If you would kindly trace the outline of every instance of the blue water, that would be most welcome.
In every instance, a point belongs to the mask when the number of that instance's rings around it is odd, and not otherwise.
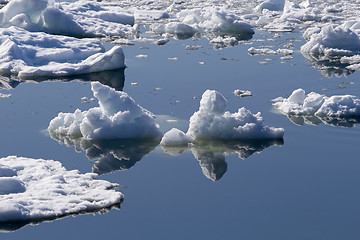
[[[360,193],[359,126],[347,128],[322,124],[315,126],[305,124],[301,126],[293,124],[287,117],[276,112],[268,101],[276,97],[285,95],[300,87],[308,92],[313,91],[328,95],[341,94],[352,94],[359,97],[359,72],[346,76],[326,78],[296,50],[293,60],[282,63],[278,56],[249,56],[247,50],[250,46],[245,44],[215,51],[205,38],[197,41],[188,40],[180,41],[173,40],[164,46],[156,46],[151,43],[143,43],[124,47],[127,68],[124,73],[110,73],[104,76],[83,77],[70,81],[21,82],[11,91],[1,90],[2,93],[12,93],[12,98],[0,99],[0,116],[1,158],[10,155],[59,160],[68,169],[78,169],[83,173],[93,171],[95,165],[103,175],[99,178],[119,183],[125,198],[120,210],[112,210],[105,214],[83,215],[27,226],[15,231],[1,234],[2,239],[195,239],[358,239],[360,235],[358,224]],[[158,115],[164,132],[175,126],[186,131],[188,118],[198,109],[201,96],[206,89],[216,89],[229,100],[229,111],[233,112],[243,106],[254,112],[261,111],[266,125],[285,128],[284,142],[255,149],[247,158],[241,159],[231,146],[217,148],[207,145],[193,154],[189,149],[175,156],[168,154],[156,143],[126,143],[112,142],[97,144],[102,152],[110,154],[107,159],[99,159],[92,153],[90,161],[84,151],[76,152],[74,147],[60,144],[48,135],[46,129],[50,121],[59,112],[73,112],[77,108],[84,110],[96,106],[95,102],[81,103],[81,97],[92,98],[88,78],[114,79],[118,89],[122,88],[140,105]],[[298,33],[284,35],[272,44],[279,45],[295,37],[295,50],[304,43]],[[121,151],[133,162],[114,162],[111,153]],[[253,97],[240,98],[231,93],[236,89],[251,90]],[[266,38],[266,34],[257,33],[251,41],[255,47],[265,43],[255,40]],[[203,45],[200,50],[185,50],[185,45]],[[257,64],[267,58],[274,59],[266,65]],[[204,168],[205,173],[213,173],[213,180],[205,176],[200,165]],[[178,119],[178,123],[166,123],[163,119]],[[141,59],[134,57],[139,54],[147,54],[148,58]],[[167,60],[177,56],[177,61]],[[199,65],[200,60],[206,65]],[[138,83],[137,87],[130,83]]]

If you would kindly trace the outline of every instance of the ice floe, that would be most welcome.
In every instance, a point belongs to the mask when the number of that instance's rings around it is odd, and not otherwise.
[[[155,122],[153,114],[136,104],[134,100],[124,92],[116,91],[109,87],[93,81],[90,86],[95,98],[97,98],[100,106],[84,111],[78,109],[73,113],[59,113],[57,117],[50,121],[48,129],[52,134],[70,136],[74,138],[82,137],[95,140],[104,139],[110,139],[157,138],[161,138],[161,133],[158,126]]]
[[[23,79],[38,77],[55,77],[68,76],[124,68],[124,55],[121,47],[116,46],[106,52],[103,44],[98,39],[79,39],[70,37],[55,35],[51,35],[41,32],[29,32],[21,28],[14,27],[0,29],[0,72],[3,74],[14,75]]]
[[[351,95],[337,95],[329,97],[313,92],[306,95],[304,89],[298,89],[293,91],[291,95],[287,98],[280,97],[273,100],[273,104],[281,113],[285,114],[297,124],[301,126],[306,119],[309,124],[317,125],[323,122],[330,125],[337,126],[344,126],[351,127],[360,121],[360,100],[358,97]],[[299,117],[305,117],[305,120],[301,120]]]
[[[102,180],[96,180],[96,174],[91,173],[81,174],[76,170],[68,171],[57,161],[10,156],[0,159],[0,221],[1,225],[7,222],[9,229],[12,223],[17,222],[21,227],[21,222],[30,223],[37,223],[46,220],[52,220],[57,218],[89,212],[103,211],[114,206],[119,206],[123,199],[123,194],[113,189],[119,185]]]
[[[183,145],[189,144],[193,138],[195,143],[197,140],[206,139],[281,139],[284,133],[284,129],[271,127],[263,125],[263,120],[260,113],[253,114],[245,108],[238,109],[239,112],[231,113],[226,110],[228,102],[220,93],[214,90],[207,90],[203,93],[199,110],[190,117],[189,126],[188,130],[186,134],[177,129],[173,129],[166,133],[161,141],[161,145],[165,146],[170,145],[170,146],[178,144]]]
[[[57,2],[50,0],[13,0],[0,10],[0,27],[16,26],[31,31],[42,31],[53,34],[59,34],[80,37],[110,36],[114,35],[119,36],[123,36],[134,33],[134,17],[133,13],[126,12],[122,8],[110,3],[99,3],[92,1]]]

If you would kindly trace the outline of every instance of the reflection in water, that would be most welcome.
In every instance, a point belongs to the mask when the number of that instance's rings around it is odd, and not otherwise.
[[[125,78],[125,73],[124,75],[125,68],[122,69],[105,71],[99,72],[80,75],[66,77],[60,78],[39,78],[27,80],[16,80],[11,77],[1,76],[0,79],[0,89],[12,89],[21,83],[30,82],[58,81],[64,82],[77,81],[86,82],[97,81],[103,84],[113,88],[118,91],[122,91],[124,86]]]
[[[203,173],[206,177],[214,181],[220,180],[227,170],[227,164],[225,160],[225,156],[236,153],[240,159],[245,159],[249,157],[255,153],[259,153],[266,148],[273,146],[280,146],[284,144],[283,139],[270,139],[268,140],[251,140],[243,141],[237,140],[208,140],[196,141],[194,145],[187,147],[168,147],[162,146],[164,152],[173,155],[179,155],[186,150],[191,150],[194,157],[198,160]]]
[[[79,152],[84,151],[88,159],[94,162],[94,165],[92,171],[100,175],[108,173],[130,169],[132,167],[146,155],[153,151],[159,143],[159,140],[149,139],[129,139],[107,140],[89,140],[82,138],[70,138],[67,136],[59,136],[50,131],[50,137],[62,144],[64,144],[69,147],[74,146],[76,151]]]
[[[18,221],[10,222],[0,223],[0,232],[13,232],[18,230],[28,225],[37,225],[44,222],[49,222],[67,217],[72,216],[74,217],[79,215],[90,214],[94,214],[98,213],[99,214],[103,214],[108,212],[113,209],[120,209],[123,199],[120,203],[101,209],[93,210],[89,210],[83,211],[79,213],[73,214],[65,214],[61,216],[57,216],[56,218],[46,218],[34,220]]]
[[[324,116],[324,117],[309,116],[305,116],[287,115],[290,121],[296,125],[301,126],[305,124],[312,125],[316,126],[321,124],[322,123],[335,127],[345,127],[349,128],[354,127],[358,124],[360,124],[360,117],[336,117],[338,118],[332,117],[328,117]]]
[[[349,64],[340,62],[340,58],[325,58],[322,56],[318,56],[310,55],[307,53],[302,52],[303,56],[309,60],[308,63],[315,68],[318,69],[323,76],[330,78],[334,75],[337,77],[341,77],[342,75],[347,76],[351,74],[356,71],[346,68],[351,65]]]

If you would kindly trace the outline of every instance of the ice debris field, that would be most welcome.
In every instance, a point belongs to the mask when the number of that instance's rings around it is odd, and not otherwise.
[[[125,57],[121,45],[130,45],[151,40],[159,47],[171,41],[192,38],[205,38],[217,49],[239,45],[250,39],[258,30],[267,31],[277,38],[279,33],[301,31],[306,42],[300,49],[294,49],[291,43],[279,48],[249,46],[248,53],[252,55],[282,55],[281,60],[291,60],[295,51],[299,51],[326,76],[331,76],[333,63],[345,65],[343,69],[335,74],[343,75],[360,70],[360,39],[359,2],[355,0],[343,1],[300,1],[296,0],[232,1],[201,0],[187,1],[146,1],[114,1],[9,0],[0,2],[3,6],[0,11],[0,74],[17,80],[64,77],[126,68]],[[79,109],[72,113],[60,113],[50,122],[48,130],[54,139],[77,143],[81,137],[87,144],[80,145],[94,158],[102,158],[90,153],[96,147],[112,158],[122,159],[133,158],[133,162],[115,166],[99,160],[94,171],[100,174],[112,171],[117,168],[128,169],[160,143],[166,152],[174,154],[182,147],[191,147],[194,157],[199,159],[201,168],[207,177],[214,180],[221,178],[227,167],[222,154],[227,151],[236,152],[244,158],[273,144],[254,147],[245,144],[241,151],[226,146],[213,153],[221,163],[218,169],[211,168],[211,160],[207,159],[202,140],[283,139],[284,128],[264,126],[261,113],[254,114],[244,107],[233,113],[227,112],[227,101],[217,90],[208,90],[203,93],[199,109],[190,118],[187,133],[175,128],[165,133],[161,132],[155,115],[137,104],[127,93],[93,82],[90,87],[100,106],[83,111]],[[111,188],[116,186],[106,181],[96,180],[96,174],[80,174],[76,171],[67,171],[56,161],[9,156],[0,159],[0,222],[51,219],[77,213],[96,211],[119,204],[124,196]],[[360,99],[351,95],[326,96],[313,92],[306,95],[304,90],[298,88],[287,98],[278,98],[272,101],[274,106],[293,120],[300,116],[308,122],[316,125],[319,120],[336,126],[357,123],[356,120],[346,121],[360,116]],[[102,148],[88,142],[105,139],[157,139],[155,143],[151,144],[140,153],[134,154],[138,145],[130,143],[129,152],[116,155],[110,146]],[[235,90],[234,94],[240,96],[251,96],[251,91]],[[8,98],[12,95],[0,93],[0,98]],[[114,44],[108,49],[103,42]],[[5,79],[2,84],[12,87]],[[138,55],[137,58],[147,58],[147,55]],[[202,48],[188,46],[189,50]]]

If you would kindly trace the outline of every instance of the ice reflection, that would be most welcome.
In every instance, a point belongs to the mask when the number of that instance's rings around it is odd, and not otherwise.
[[[322,75],[328,78],[330,78],[334,76],[339,77],[343,75],[346,77],[356,71],[346,68],[351,65],[349,64],[340,62],[340,58],[325,58],[321,56],[318,56],[310,55],[306,53],[302,52],[303,56],[309,60],[308,63],[315,68],[319,70]]]
[[[20,83],[33,82],[55,81],[68,82],[74,81],[87,82],[97,81],[103,84],[113,88],[118,91],[122,91],[124,86],[125,79],[125,75],[124,73],[125,69],[119,69],[117,70],[112,70],[93,73],[73,76],[66,77],[60,78],[40,78],[24,80],[18,80],[11,77],[1,76],[0,79],[0,89],[12,89],[18,86]]]
[[[105,208],[93,210],[85,210],[81,212],[73,214],[66,214],[59,216],[55,218],[47,218],[32,220],[17,221],[9,222],[1,222],[0,225],[0,232],[14,232],[28,225],[38,225],[44,222],[50,222],[71,216],[74,217],[81,215],[88,214],[104,214],[108,212],[113,209],[120,209],[123,200],[119,203]]]
[[[159,143],[159,140],[137,139],[128,139],[106,140],[89,140],[82,138],[70,138],[67,136],[59,136],[50,131],[50,137],[62,144],[64,144],[69,147],[74,146],[76,151],[79,152],[85,151],[87,158],[94,163],[92,171],[100,175],[117,171],[121,171],[129,169],[132,167],[145,156],[154,150]]]
[[[296,125],[301,126],[305,124],[310,125],[316,126],[322,124],[322,123],[335,127],[345,127],[349,128],[354,127],[359,124],[360,124],[360,117],[336,117],[338,118],[332,117],[323,117],[309,116],[305,116],[287,115],[290,121]]]
[[[250,140],[246,141],[226,140],[215,140],[197,141],[193,146],[185,147],[168,147],[162,146],[164,152],[173,155],[178,155],[182,154],[185,150],[190,150],[196,159],[198,160],[203,173],[208,179],[215,181],[220,180],[227,170],[226,156],[228,156],[234,153],[237,154],[240,159],[245,159],[249,157],[255,153],[260,153],[266,148],[273,146],[283,146],[283,139],[272,139],[270,140]]]

